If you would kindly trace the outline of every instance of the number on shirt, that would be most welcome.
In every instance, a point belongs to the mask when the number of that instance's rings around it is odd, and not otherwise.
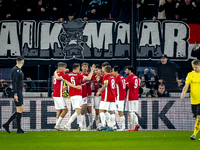
[[[56,79],[57,78],[53,77],[53,84],[56,84]]]
[[[75,84],[75,82],[74,77],[71,77],[71,82],[74,86]]]
[[[112,78],[111,83],[112,89],[115,89],[115,80],[113,79]]]
[[[135,78],[135,83],[134,88],[138,88],[139,83],[137,78],[136,80]]]
[[[126,80],[124,78],[122,81],[123,87],[124,90],[126,87]]]

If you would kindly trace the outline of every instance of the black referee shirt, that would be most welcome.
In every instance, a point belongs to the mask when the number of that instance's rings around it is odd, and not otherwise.
[[[12,81],[12,87],[13,93],[17,93],[18,91],[22,91],[23,87],[23,83],[24,75],[22,71],[19,67],[15,66],[14,66],[11,73]]]

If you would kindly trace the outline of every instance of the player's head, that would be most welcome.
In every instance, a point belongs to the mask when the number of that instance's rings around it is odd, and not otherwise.
[[[83,72],[87,72],[89,67],[89,64],[85,62],[81,64],[82,73]]]
[[[98,64],[96,64],[95,70],[95,74],[101,74],[101,66]]]
[[[125,70],[126,75],[129,75],[133,73],[134,69],[132,66],[127,66],[126,65]]]
[[[102,66],[102,71],[105,72],[104,67],[105,69],[105,66],[111,65],[107,62],[103,62],[105,63],[102,63],[101,68]]]
[[[192,67],[195,72],[199,73],[200,71],[200,60],[196,59],[191,62],[192,63]]]
[[[118,66],[114,66],[112,70],[112,71],[115,77],[116,76],[120,73],[120,67]]]
[[[24,65],[24,57],[22,56],[18,56],[16,60],[16,63],[22,66]]]
[[[161,94],[163,94],[165,90],[165,85],[163,84],[159,84],[158,88],[158,92]]]
[[[67,64],[63,62],[59,62],[58,65],[58,70],[62,72],[65,72],[67,65]]]
[[[108,65],[104,67],[105,74],[106,73],[111,73],[112,68],[110,67],[112,66]]]
[[[76,73],[80,72],[80,64],[78,63],[74,63],[72,66],[73,72],[78,72]]]

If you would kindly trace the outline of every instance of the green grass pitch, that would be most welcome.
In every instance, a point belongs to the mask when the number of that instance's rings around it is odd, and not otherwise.
[[[126,150],[189,150],[193,149],[195,150],[200,149],[200,142],[198,139],[200,136],[198,135],[195,141],[190,140],[190,136],[192,133],[192,131],[153,131],[123,132],[104,132],[106,131],[98,132],[91,132],[93,131],[86,132],[70,131],[72,132],[62,131],[37,131],[27,132],[27,134],[16,134],[16,132],[11,132],[11,134],[6,133],[3,130],[0,134],[0,150],[43,150],[72,150],[77,149],[84,150],[82,149],[91,150],[97,150],[95,149],[104,150],[119,150],[117,149]]]

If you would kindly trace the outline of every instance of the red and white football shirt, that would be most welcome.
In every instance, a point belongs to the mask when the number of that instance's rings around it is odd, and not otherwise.
[[[139,79],[136,75],[133,74],[129,75],[126,79],[126,81],[129,87],[127,94],[128,98],[128,101],[131,101],[138,100],[139,88]]]
[[[93,79],[94,85],[94,95],[95,97],[97,92],[98,92],[97,79],[98,76],[97,75],[93,75],[91,79],[92,81]],[[100,76],[99,85],[102,86],[103,76],[102,75]]]
[[[63,91],[63,83],[65,83],[61,80],[57,80],[55,77],[55,75],[53,75],[53,97],[62,97]],[[59,71],[57,72],[58,76],[60,76],[64,75],[64,73]]]
[[[104,75],[103,80],[103,86],[106,81],[108,84],[107,88],[103,91],[102,92],[101,101],[111,102],[115,102],[116,100],[116,87],[115,80],[115,76],[111,74],[106,74],[108,75]]]
[[[81,85],[82,82],[84,78],[80,73],[76,73],[72,72],[70,73],[68,73],[62,76],[61,77],[71,83],[76,86]],[[70,97],[75,96],[82,96],[82,91],[81,89],[77,89],[69,86],[69,93]]]
[[[116,84],[117,94],[117,100],[122,101],[126,100],[125,99],[126,89],[126,80],[123,76],[119,75],[118,75],[115,80]]]
[[[91,92],[92,94],[91,89],[91,80],[87,80],[86,83],[86,88],[87,96],[91,96]],[[88,72],[85,74],[82,73],[82,74],[84,77],[89,75],[91,73],[89,72]]]

